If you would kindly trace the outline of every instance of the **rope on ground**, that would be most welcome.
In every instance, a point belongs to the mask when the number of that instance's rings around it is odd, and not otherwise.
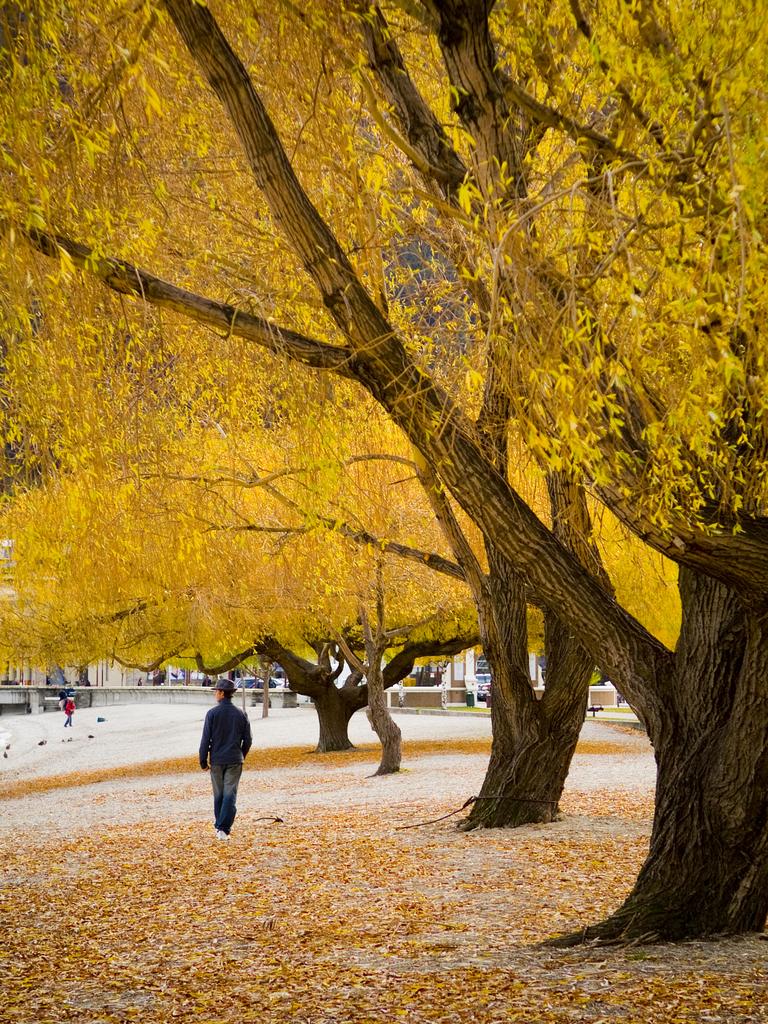
[[[276,816],[261,816],[252,820],[259,821],[268,821],[274,823],[284,823],[284,819],[280,817]]]
[[[552,806],[557,806],[558,800],[550,800],[543,798],[532,798],[516,797],[503,794],[493,794],[484,796],[473,796],[467,799],[462,806],[438,818],[403,826],[396,827],[395,831],[406,830],[430,825],[447,819],[459,813],[478,801],[495,799],[510,800],[519,803],[539,803],[548,804]]]

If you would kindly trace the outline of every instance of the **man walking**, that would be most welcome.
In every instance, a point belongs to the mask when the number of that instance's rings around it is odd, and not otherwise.
[[[251,747],[252,739],[249,721],[245,713],[232,704],[232,696],[236,688],[231,680],[216,681],[214,694],[217,702],[208,712],[205,719],[199,754],[200,765],[203,770],[210,770],[214,801],[215,826],[217,839],[227,842],[236,814],[236,798],[244,759]]]

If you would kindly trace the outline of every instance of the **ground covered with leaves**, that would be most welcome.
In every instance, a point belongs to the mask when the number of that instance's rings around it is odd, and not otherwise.
[[[480,784],[488,752],[485,741],[406,744],[405,772],[389,779],[368,779],[378,760],[373,745],[348,755],[311,755],[302,750],[260,750],[242,779],[238,819],[229,844],[214,840],[207,779],[187,757],[101,772],[9,783],[0,802],[3,946],[1,1019],[18,1024],[145,1022],[355,1024],[402,1020],[417,1024],[537,1022],[768,1022],[768,943],[758,938],[631,948],[552,950],[539,945],[547,936],[586,925],[611,911],[626,893],[645,854],[653,794],[626,778],[626,756],[648,757],[643,741],[617,730],[615,742],[584,742],[577,757],[581,773],[566,795],[563,819],[553,825],[465,834],[455,828],[460,815],[420,826],[452,811]]]

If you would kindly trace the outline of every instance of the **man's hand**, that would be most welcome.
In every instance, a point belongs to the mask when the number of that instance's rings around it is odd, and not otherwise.
[[[209,769],[209,765],[207,764],[201,764],[201,769],[204,771],[208,771]]]

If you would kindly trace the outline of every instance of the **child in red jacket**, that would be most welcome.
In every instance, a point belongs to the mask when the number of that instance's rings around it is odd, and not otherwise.
[[[64,706],[65,720],[64,727],[68,726],[72,727],[73,714],[75,710],[75,702],[70,696],[65,700]]]

